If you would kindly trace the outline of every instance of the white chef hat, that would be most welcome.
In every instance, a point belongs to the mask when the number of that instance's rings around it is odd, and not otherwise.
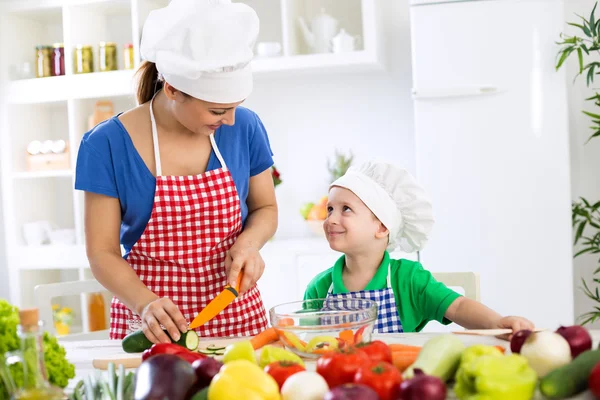
[[[151,11],[144,25],[141,44],[141,55],[143,59],[156,63],[157,68],[167,82],[176,88],[196,98],[215,103],[232,103],[244,100],[252,91],[253,83],[250,63],[253,57],[253,47],[259,32],[259,20],[254,10],[243,3],[233,3],[229,0],[171,0],[167,7]]]
[[[368,162],[358,167],[350,167],[344,175],[333,182],[329,188],[336,186],[348,189],[358,196],[390,232],[387,250],[391,252],[400,247],[402,251],[410,253],[421,250],[426,243],[434,223],[431,203],[427,195],[408,171],[387,163]]]

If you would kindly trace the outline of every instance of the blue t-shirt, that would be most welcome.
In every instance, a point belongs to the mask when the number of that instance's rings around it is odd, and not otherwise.
[[[119,199],[121,208],[121,221],[120,241],[124,248],[126,257],[133,246],[140,238],[151,216],[154,200],[156,180],[135,148],[130,136],[119,119],[115,116],[97,126],[83,136],[77,157],[75,189],[101,194]],[[273,163],[273,155],[265,128],[257,115],[247,108],[237,107],[234,126],[222,125],[215,133],[215,141],[232,176],[240,199],[243,225],[248,213],[247,199],[249,188],[249,179],[271,167]],[[221,168],[221,164],[212,150],[207,167],[207,171]]]

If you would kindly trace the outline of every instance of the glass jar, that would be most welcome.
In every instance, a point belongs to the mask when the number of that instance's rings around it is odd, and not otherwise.
[[[65,75],[65,68],[64,49],[64,45],[61,43],[56,43],[53,45],[54,51],[53,50],[52,71],[52,76],[58,76]]]
[[[117,62],[117,50],[116,43],[110,42],[100,42],[99,47],[99,70],[103,72],[106,71],[113,71],[118,69]]]
[[[75,49],[74,56],[74,74],[89,73],[94,72],[93,51],[92,46],[86,45],[77,45]]]
[[[124,68],[127,69],[134,69],[134,53],[133,44],[129,43],[124,46]]]
[[[52,58],[51,53],[52,51],[50,46],[42,46],[36,46],[36,77],[38,78],[51,76],[51,70]]]

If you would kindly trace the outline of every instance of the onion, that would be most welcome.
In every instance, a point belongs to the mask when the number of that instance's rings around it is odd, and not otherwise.
[[[572,358],[574,359],[583,352],[592,348],[592,339],[588,331],[583,327],[579,325],[575,325],[566,327],[562,326],[557,329],[556,333],[557,333],[566,339],[570,347],[571,353]]]
[[[533,331],[525,329],[517,332],[512,336],[510,343],[511,352],[517,354],[519,354],[522,346],[525,341]]]
[[[361,384],[347,383],[336,387],[332,389],[325,395],[324,400],[379,400],[378,394],[372,389],[368,386]]]
[[[555,332],[547,331],[539,331],[531,334],[525,341],[520,352],[521,356],[525,357],[530,365],[541,379],[543,377],[551,371],[568,363],[572,360],[570,347],[565,338]]]
[[[292,375],[286,380],[281,389],[282,400],[322,400],[328,391],[329,389],[328,384],[322,376],[312,371],[302,371]]]
[[[437,377],[424,374],[421,369],[414,369],[414,377],[408,380],[404,381],[400,384],[400,394],[399,399],[406,400],[421,400],[425,399],[430,400],[442,400],[446,399],[447,391],[446,386],[442,380]]]

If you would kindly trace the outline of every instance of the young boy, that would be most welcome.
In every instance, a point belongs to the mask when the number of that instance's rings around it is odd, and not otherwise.
[[[418,332],[430,321],[435,320],[445,325],[454,322],[468,329],[509,328],[515,332],[522,329],[534,329],[533,323],[522,317],[508,316],[504,317],[480,303],[461,296],[433,278],[430,272],[424,269],[420,263],[404,259],[391,259],[389,253],[399,247],[406,252],[414,252],[422,249],[433,226],[432,208],[424,191],[407,171],[389,164],[369,162],[357,168],[351,167],[346,174],[331,184],[328,202],[328,214],[323,226],[328,241],[332,249],[344,253],[332,267],[316,276],[309,284],[305,293],[305,299],[339,298],[358,297],[378,301],[378,318],[375,328],[375,332]]]

